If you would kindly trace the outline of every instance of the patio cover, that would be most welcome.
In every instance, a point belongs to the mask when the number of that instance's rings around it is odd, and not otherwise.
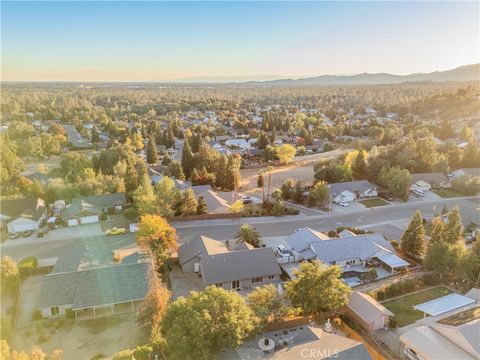
[[[475,299],[472,299],[468,297],[454,293],[432,300],[423,303],[415,306],[413,308],[429,315],[434,316],[440,315],[459,308],[475,303]]]
[[[393,269],[405,267],[409,265],[409,263],[398,256],[394,254],[384,253],[380,253],[376,255],[378,259]]]

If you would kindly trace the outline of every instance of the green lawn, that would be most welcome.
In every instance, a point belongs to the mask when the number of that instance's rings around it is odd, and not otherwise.
[[[443,198],[460,197],[465,196],[465,195],[457,191],[450,188],[442,188],[440,189],[432,189],[432,192],[436,193],[438,195]]]
[[[389,205],[389,203],[379,198],[374,198],[376,199],[367,199],[359,201],[358,202],[362,204],[367,208],[379,206]]]
[[[423,313],[413,309],[413,306],[451,293],[451,291],[444,287],[440,286],[409,295],[406,295],[396,299],[384,302],[381,304],[384,306],[395,314],[395,318],[399,327],[406,326],[423,317]]]

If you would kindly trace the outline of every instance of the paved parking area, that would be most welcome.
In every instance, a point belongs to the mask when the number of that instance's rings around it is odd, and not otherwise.
[[[333,203],[332,206],[332,212],[337,213],[347,213],[364,210],[367,208],[362,204],[357,202],[351,202],[348,207],[343,207],[339,205]]]
[[[413,193],[410,193],[408,198],[408,202],[412,202],[431,201],[435,201],[442,200],[442,197],[441,197],[435,193],[430,191],[426,191],[424,196],[422,197],[415,196]]]

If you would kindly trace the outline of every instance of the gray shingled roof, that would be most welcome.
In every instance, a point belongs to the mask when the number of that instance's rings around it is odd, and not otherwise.
[[[414,184],[419,181],[424,181],[432,185],[438,185],[442,182],[447,180],[447,178],[443,173],[439,172],[434,172],[436,173],[417,173],[411,174],[411,184]]]
[[[117,205],[124,205],[126,202],[126,198],[125,193],[113,193],[115,194],[95,195],[84,197],[78,197],[73,199],[71,205],[65,210],[64,214],[65,218],[75,216],[79,216],[87,214],[99,214],[104,210],[102,209],[113,207]]]
[[[148,273],[149,263],[137,263],[135,264],[116,265],[109,267],[73,272],[46,275],[42,280],[41,290],[37,303],[37,307],[40,308],[73,304],[73,309],[80,309],[88,307],[105,305],[125,302],[142,299],[144,298],[148,290]]]
[[[232,281],[237,280],[243,280],[258,277],[262,277],[274,275],[281,275],[282,271],[277,261],[272,248],[264,247],[266,248],[257,248],[249,250],[233,251],[225,253],[204,256],[201,260],[202,268],[202,273],[204,281],[207,285]]]
[[[311,242],[321,240],[326,240],[331,239],[325,234],[307,227],[298,229],[293,233],[286,238],[286,240],[293,249],[299,253],[309,248]]]
[[[1,214],[7,216],[12,220],[13,220],[21,216],[21,217],[31,219],[37,221],[42,216],[45,211],[45,204],[43,200],[39,198],[25,198],[21,199],[13,199],[1,200],[0,205],[0,210]]]
[[[365,180],[360,180],[362,181],[356,181],[336,183],[329,184],[332,196],[340,194],[344,191],[349,191],[353,193],[358,192],[363,192],[370,189],[375,189],[378,187],[377,186]]]

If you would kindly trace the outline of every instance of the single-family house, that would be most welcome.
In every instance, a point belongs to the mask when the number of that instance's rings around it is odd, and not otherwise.
[[[68,311],[72,311],[75,318],[96,317],[132,311],[136,310],[143,301],[148,291],[150,262],[135,262],[77,271],[55,272],[44,276],[41,282],[41,290],[35,307],[40,310],[42,316],[46,318],[66,315]]]
[[[379,234],[366,234],[349,236],[346,232],[339,238],[331,238],[326,234],[307,228],[302,228],[297,230],[286,238],[286,241],[293,250],[300,255],[301,258],[306,261],[319,259],[322,263],[339,266],[344,271],[363,273],[367,271],[369,262],[379,262],[392,272],[409,266],[410,264],[397,255],[389,242],[385,240],[383,236]]]
[[[202,279],[205,286],[214,285],[221,287],[227,290],[248,290],[256,286],[279,282],[282,272],[272,248],[268,247],[254,248],[248,244],[237,244],[234,242],[214,240],[205,236],[201,236],[183,244],[178,249],[178,253],[179,263],[184,273],[197,273]]]
[[[207,214],[221,214],[228,213],[231,207],[235,201],[240,199],[240,197],[237,193],[233,191],[227,192],[214,191],[210,185],[199,185],[197,186],[192,186],[192,189],[197,199],[201,196],[203,197],[207,205]]]
[[[411,175],[411,181],[410,190],[419,189],[424,191],[428,191],[433,188],[437,188],[441,186],[441,184],[447,181],[447,177],[443,173],[439,172],[433,173],[415,173]]]
[[[41,225],[42,221],[46,220],[47,214],[44,200],[37,198],[26,198],[20,199],[1,200],[0,205],[0,218],[2,227],[7,227],[9,233],[12,233],[37,230]]]
[[[357,291],[353,291],[351,295],[347,306],[348,312],[356,322],[362,326],[368,332],[383,329],[388,325],[390,316],[394,316],[394,314],[370,296],[366,294]]]
[[[236,138],[238,139],[229,139],[225,141],[225,145],[231,148],[236,148],[244,150],[250,148],[251,146],[249,142],[245,139],[241,138]]]
[[[459,169],[452,172],[448,175],[449,180],[456,180],[464,176],[473,177],[480,177],[480,168],[467,168],[463,169]]]
[[[480,302],[475,298],[469,298],[469,292],[463,296],[456,294],[451,294],[420,305],[431,315],[416,322],[414,327],[400,335],[401,351],[406,358],[413,360],[440,360],[461,359],[467,360],[480,359]]]
[[[116,194],[95,195],[84,197],[78,197],[73,199],[71,205],[65,209],[63,216],[64,220],[66,221],[68,226],[72,226],[80,224],[94,223],[100,221],[100,215],[104,213],[115,212],[122,211],[124,206],[126,205],[126,197],[124,193],[114,193]]]
[[[377,189],[375,185],[365,180],[357,181],[335,183],[329,184],[330,189],[332,198],[335,202],[341,201],[348,202],[353,202],[357,198],[366,198],[377,197],[378,195]]]

